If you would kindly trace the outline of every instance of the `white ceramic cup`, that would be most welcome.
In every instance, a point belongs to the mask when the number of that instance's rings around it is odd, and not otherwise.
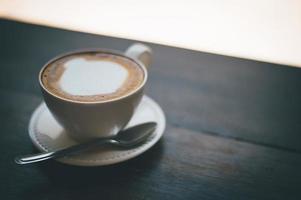
[[[98,137],[110,137],[116,135],[129,122],[143,95],[143,90],[147,80],[148,75],[147,68],[149,66],[151,58],[151,49],[143,44],[138,43],[131,46],[123,53],[109,50],[97,49],[93,49],[71,52],[57,57],[49,61],[41,70],[39,76],[39,81],[44,99],[49,109],[54,117],[65,129],[71,137],[79,141],[83,141]],[[127,94],[118,98],[110,100],[97,102],[83,102],[66,99],[55,94],[48,90],[43,84],[41,79],[44,68],[48,66],[51,63],[67,55],[77,54],[83,52],[103,52],[122,56],[133,62],[137,63],[140,66],[144,73],[144,80],[138,88]]]

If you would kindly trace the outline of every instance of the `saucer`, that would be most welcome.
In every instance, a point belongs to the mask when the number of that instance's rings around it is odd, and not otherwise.
[[[166,123],[164,114],[160,106],[153,100],[149,97],[143,96],[142,100],[131,120],[125,128],[137,125],[146,122],[153,121],[157,123],[157,127],[152,136],[143,144],[135,148],[128,150],[120,149],[112,147],[102,147],[84,152],[80,154],[70,156],[59,159],[56,159],[60,162],[72,165],[85,166],[100,166],[113,164],[125,161],[135,157],[141,154],[152,147],[162,136],[164,132]],[[43,102],[35,110],[31,117],[28,130],[29,130],[29,135],[34,145],[40,150],[44,152],[53,151],[73,145],[78,143],[67,135],[65,131],[52,116],[45,103]]]

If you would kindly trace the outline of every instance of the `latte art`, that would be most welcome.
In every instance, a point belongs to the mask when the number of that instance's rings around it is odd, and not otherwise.
[[[123,96],[138,88],[142,83],[144,79],[144,73],[140,66],[134,62],[124,57],[115,55],[95,52],[88,53],[75,54],[61,58],[49,64],[42,73],[42,83],[49,91],[63,98],[73,100],[89,102],[109,100]]]
[[[120,64],[109,61],[96,61],[86,60],[83,58],[76,58],[69,61],[64,64],[65,70],[60,79],[59,84],[62,90],[72,95],[86,95],[109,94],[115,92],[121,87],[128,77],[128,72]]]

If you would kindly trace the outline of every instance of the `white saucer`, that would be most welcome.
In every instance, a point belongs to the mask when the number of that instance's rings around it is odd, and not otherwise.
[[[58,161],[68,164],[82,166],[99,166],[117,163],[133,158],[141,154],[150,148],[160,139],[164,132],[165,128],[165,117],[163,112],[159,105],[155,101],[148,97],[144,96],[136,112],[127,127],[130,127],[144,122],[155,121],[158,125],[152,137],[145,143],[133,149],[125,150],[109,147],[102,147],[96,150],[90,151],[80,154],[60,159]],[[37,107],[31,117],[29,127],[29,134],[32,141],[35,146],[42,151],[46,152],[63,148],[78,143],[68,136],[64,130],[56,121],[44,103],[43,103]]]

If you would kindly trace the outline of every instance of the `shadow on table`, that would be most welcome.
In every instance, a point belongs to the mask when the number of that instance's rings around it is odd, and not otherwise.
[[[159,167],[164,151],[164,141],[162,138],[156,145],[146,152],[135,158],[119,164],[97,167],[80,167],[63,164],[55,161],[51,161],[39,164],[39,167],[48,179],[49,181],[48,186],[50,187],[41,186],[41,188],[35,188],[35,191],[39,191],[39,195],[41,198],[58,199],[72,198],[77,199],[85,199],[89,197],[116,198],[121,198],[125,197],[129,198],[133,198],[138,194],[133,192],[146,184],[146,181],[151,179],[157,173],[155,169]],[[141,192],[143,192],[143,188],[141,188]]]

